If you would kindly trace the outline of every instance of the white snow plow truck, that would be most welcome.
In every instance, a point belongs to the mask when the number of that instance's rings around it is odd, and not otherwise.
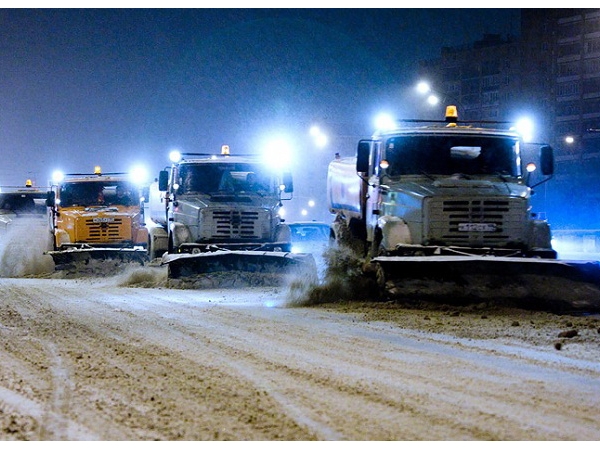
[[[123,173],[102,173],[101,168],[97,165],[93,173],[57,175],[47,196],[46,204],[49,208],[49,222],[50,232],[53,238],[53,250],[45,253],[53,257],[57,270],[69,264],[80,262],[88,263],[91,259],[144,263],[147,259],[147,232],[143,219],[140,187],[135,181],[135,174]]]
[[[291,254],[291,232],[279,214],[283,200],[291,199],[293,188],[291,173],[272,168],[259,155],[230,155],[228,146],[223,146],[220,154],[208,154],[172,152],[170,156],[172,163],[171,168],[160,172],[158,180],[149,187],[149,209],[151,222],[156,225],[148,227],[150,258],[162,257],[161,264],[168,265],[168,278],[203,278],[207,273],[223,272],[272,274],[275,280],[283,281],[288,275],[304,273],[316,278],[316,264],[311,254]]]
[[[534,299],[571,309],[597,309],[600,304],[600,269],[597,261],[560,261],[552,247],[549,224],[532,213],[530,198],[536,186],[549,180],[554,170],[553,152],[551,146],[536,144],[536,154],[541,170],[539,183],[529,183],[535,163],[522,167],[523,141],[516,131],[488,127],[493,122],[467,123],[459,122],[456,107],[447,107],[445,121],[408,120],[389,130],[378,131],[371,139],[359,141],[356,157],[336,157],[328,167],[327,192],[330,210],[335,216],[331,231],[337,243],[355,250],[363,260],[364,273],[375,277],[381,294],[386,298],[444,299],[450,301],[481,299]]]

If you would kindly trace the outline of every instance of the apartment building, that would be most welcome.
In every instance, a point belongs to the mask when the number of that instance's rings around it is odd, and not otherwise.
[[[554,179],[537,193],[538,205],[559,228],[600,228],[600,190],[598,186],[600,179],[600,9],[530,9],[521,9],[520,36],[485,35],[481,40],[465,46],[441,49],[440,57],[432,61],[423,61],[420,67],[421,75],[431,80],[458,105],[465,120],[475,119],[511,121],[525,115],[529,116],[535,124],[534,141],[550,143],[554,147],[556,158],[556,173]]]

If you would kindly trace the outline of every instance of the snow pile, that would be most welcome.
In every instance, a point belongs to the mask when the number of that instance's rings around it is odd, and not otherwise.
[[[51,244],[49,232],[44,223],[34,219],[14,219],[0,235],[0,277],[22,277],[54,272],[54,263],[51,257],[44,254]]]
[[[306,283],[299,281],[291,283],[287,303],[291,306],[304,306],[358,299],[377,299],[380,294],[374,279],[363,271],[363,261],[353,250],[343,247],[331,247],[325,251],[323,256],[326,263],[324,278],[320,284]]]

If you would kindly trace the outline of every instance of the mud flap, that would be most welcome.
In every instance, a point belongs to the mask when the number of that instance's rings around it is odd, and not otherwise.
[[[507,300],[531,307],[549,308],[555,311],[568,311],[595,312],[600,311],[600,263],[596,261],[568,261],[525,258],[480,256],[400,257],[399,257],[388,256],[374,258],[378,281],[384,295],[389,298],[440,300],[452,303],[493,300]]]
[[[164,254],[162,260],[161,265],[168,265],[168,275],[169,279],[200,278],[216,273],[223,274],[229,274],[231,279],[244,274],[256,274],[266,276],[258,284],[284,284],[297,277],[310,281],[318,279],[316,262],[311,254],[307,253],[297,254],[285,252],[251,251],[230,251],[225,250],[192,254]]]
[[[54,259],[56,271],[74,264],[87,264],[91,260],[106,260],[128,262],[135,262],[144,265],[148,260],[148,255],[145,249],[141,248],[130,248],[124,249],[80,247],[82,248],[72,248],[65,250],[44,252],[44,254],[49,255]]]

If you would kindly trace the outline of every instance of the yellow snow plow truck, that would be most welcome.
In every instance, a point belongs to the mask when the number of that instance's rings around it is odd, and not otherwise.
[[[231,155],[228,146],[223,146],[221,154],[206,154],[173,152],[170,156],[172,163],[171,168],[160,172],[158,181],[152,184],[149,191],[149,252],[152,258],[162,257],[161,263],[168,266],[168,278],[202,283],[210,278],[221,286],[232,284],[283,284],[296,276],[308,280],[317,278],[316,263],[311,254],[291,253],[291,232],[280,215],[282,201],[291,199],[293,188],[291,173],[278,167],[272,167],[271,163],[258,155]]]
[[[456,107],[447,107],[446,120],[408,120],[388,130],[380,130],[369,139],[359,141],[356,157],[338,157],[329,164],[327,190],[330,211],[335,215],[331,230],[338,244],[354,249],[363,260],[365,275],[374,276],[384,298],[441,299],[450,302],[495,299],[538,301],[568,309],[598,309],[600,304],[600,270],[598,261],[561,261],[552,247],[550,225],[532,212],[531,197],[536,186],[550,180],[554,170],[553,149],[548,145],[524,143],[520,135],[512,129],[499,127],[500,122],[459,122]],[[535,172],[535,163],[540,164],[541,174]]]
[[[55,175],[51,189],[47,194],[46,204],[49,208],[49,225],[54,244],[54,250],[45,253],[52,256],[57,268],[76,262],[87,262],[91,259],[116,259],[144,263],[147,258],[147,231],[143,222],[142,204],[140,188],[130,173],[102,173],[100,167],[96,167],[93,173]]]

